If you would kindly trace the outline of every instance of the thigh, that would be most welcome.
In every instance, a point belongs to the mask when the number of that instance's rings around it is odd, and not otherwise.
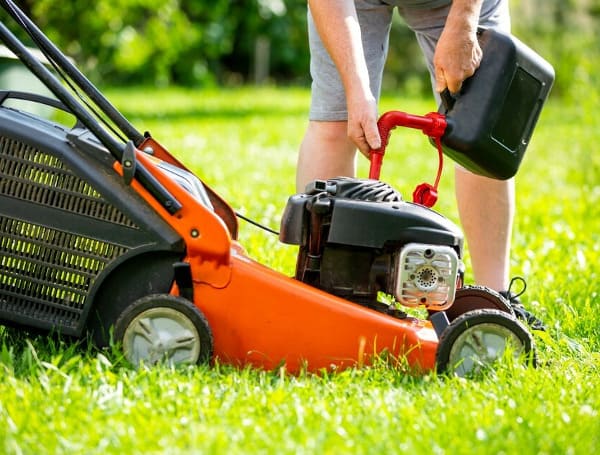
[[[308,15],[308,27],[309,43],[311,56],[310,69],[312,80],[312,95],[310,113],[310,120],[327,121],[338,121],[347,120],[346,98],[343,85],[337,69],[324,46],[320,38],[309,10]],[[388,48],[388,40],[392,17],[393,7],[379,0],[356,0],[357,15],[361,29],[363,48],[370,78],[371,88],[373,95],[378,98],[381,86],[382,75]]]

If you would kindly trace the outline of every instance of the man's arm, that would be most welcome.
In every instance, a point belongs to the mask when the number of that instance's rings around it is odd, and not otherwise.
[[[309,0],[309,7],[321,39],[332,58],[339,72],[346,92],[348,115],[348,136],[365,155],[372,149],[378,149],[381,143],[377,126],[377,110],[376,101],[370,89],[368,75],[361,38],[361,33],[353,0]],[[454,0],[434,55],[436,90],[441,93],[446,87],[455,94],[460,90],[463,80],[472,75],[479,65],[482,55],[476,35],[482,0]]]
[[[321,39],[329,53],[339,72],[346,93],[348,114],[348,136],[365,155],[371,149],[380,148],[380,138],[376,123],[377,119],[377,111],[376,100],[370,89],[369,78],[361,38],[361,33],[353,0],[309,0],[309,7]]]
[[[482,56],[482,52],[477,39],[477,30],[482,3],[482,0],[454,0],[447,18],[445,26],[437,45],[434,56],[434,61],[436,84],[435,91],[440,92],[447,88],[453,93],[458,93],[464,80],[472,75],[479,66]]]

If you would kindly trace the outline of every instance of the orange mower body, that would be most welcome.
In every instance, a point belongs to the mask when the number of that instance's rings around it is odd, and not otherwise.
[[[270,370],[282,366],[288,371],[297,372],[304,367],[311,372],[323,369],[339,369],[369,364],[381,354],[406,361],[414,371],[427,372],[435,368],[435,357],[438,339],[431,322],[415,318],[397,319],[314,288],[262,265],[249,257],[242,246],[232,238],[228,224],[236,231],[233,210],[223,201],[218,201],[223,219],[192,197],[177,183],[155,166],[156,159],[138,151],[137,157],[175,198],[184,203],[178,215],[172,216],[136,181],[131,184],[169,223],[185,240],[187,248],[186,262],[191,266],[193,285],[193,301],[206,317],[214,338],[214,357],[220,361],[240,366],[249,365]],[[152,147],[155,151],[154,156],[178,166],[183,166],[154,140],[148,139],[140,148]],[[172,294],[179,295],[179,288],[175,284]]]

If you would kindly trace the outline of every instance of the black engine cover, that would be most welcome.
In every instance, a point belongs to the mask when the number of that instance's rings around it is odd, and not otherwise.
[[[337,178],[324,181],[316,180],[307,187],[307,192],[290,197],[283,216],[280,231],[280,239],[283,243],[300,245],[295,278],[338,296],[377,308],[377,295],[380,290],[390,295],[393,285],[395,257],[408,242],[449,246],[455,249],[458,255],[462,257],[463,237],[461,231],[451,222],[437,213],[423,206],[403,201],[399,193],[381,181],[344,178]]]
[[[455,249],[459,257],[462,257],[463,237],[461,231],[451,222],[437,213],[423,206],[403,201],[399,193],[388,185],[376,180],[361,180],[342,177],[325,181],[317,180],[308,185],[306,192],[290,197],[281,222],[280,239],[285,244],[300,245],[296,267],[296,279],[346,299],[379,309],[381,305],[377,301],[377,296],[380,291],[391,294],[394,283],[396,258],[403,246],[409,243],[417,243],[449,246]]]
[[[421,205],[403,201],[398,193],[388,185],[379,181],[344,178],[339,178],[326,181],[315,181],[307,188],[307,192],[290,197],[281,222],[280,239],[285,244],[306,245],[310,227],[318,217],[322,225],[327,228],[320,243],[379,249],[391,244],[400,245],[413,242],[445,245],[455,247],[462,256],[463,235],[459,228],[449,220],[436,212]]]

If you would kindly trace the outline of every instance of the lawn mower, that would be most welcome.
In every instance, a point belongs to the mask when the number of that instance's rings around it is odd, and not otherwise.
[[[92,340],[99,348],[116,342],[132,364],[219,362],[271,370],[284,366],[289,372],[332,370],[371,364],[380,357],[397,359],[412,372],[449,371],[463,376],[485,369],[508,353],[535,362],[534,345],[529,329],[517,320],[508,301],[488,288],[464,285],[462,232],[450,221],[430,208],[437,196],[437,184],[419,186],[411,203],[378,177],[391,130],[399,126],[423,130],[437,147],[441,164],[442,152],[483,174],[491,172],[515,173],[527,140],[516,141],[517,151],[502,148],[510,160],[483,163],[468,151],[475,141],[467,139],[466,146],[453,146],[462,127],[449,109],[459,112],[465,96],[454,99],[446,112],[418,116],[396,111],[384,114],[379,123],[383,147],[372,152],[369,179],[341,178],[313,181],[304,192],[290,196],[281,220],[280,241],[299,246],[295,276],[287,276],[251,259],[239,241],[236,211],[147,132],[141,134],[11,0],[1,0],[3,8],[32,39],[56,70],[50,72],[2,22],[0,36],[7,47],[45,84],[56,98],[8,90],[0,90],[0,323]],[[68,127],[9,105],[15,98],[70,113],[77,121]],[[535,120],[517,133],[527,139]],[[412,315],[411,307],[425,308],[422,317]],[[536,112],[545,94],[536,94]]]

